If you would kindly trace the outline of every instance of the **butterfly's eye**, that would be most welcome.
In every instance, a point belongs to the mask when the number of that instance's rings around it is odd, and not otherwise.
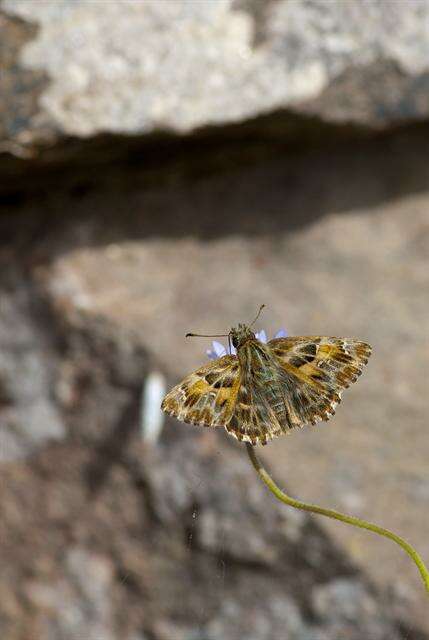
[[[236,348],[238,347],[238,340],[236,335],[234,334],[230,334],[230,337],[233,347]]]

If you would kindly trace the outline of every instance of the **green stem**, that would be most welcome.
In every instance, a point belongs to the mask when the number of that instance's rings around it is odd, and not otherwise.
[[[303,502],[294,499],[285,494],[275,483],[258,458],[255,452],[255,447],[249,443],[246,443],[247,452],[254,468],[262,480],[277,499],[288,505],[298,509],[326,516],[357,527],[368,530],[390,539],[402,547],[414,562],[419,570],[427,592],[429,593],[429,573],[422,559],[412,546],[401,537],[386,529],[356,517],[343,514],[334,510]]]

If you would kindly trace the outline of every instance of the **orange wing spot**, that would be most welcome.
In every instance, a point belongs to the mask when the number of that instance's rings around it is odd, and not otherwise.
[[[221,390],[229,393],[228,402],[228,412],[232,412],[236,401],[238,392],[241,384],[241,380],[239,375],[238,375],[235,380],[233,387],[227,388],[228,389],[223,389]]]
[[[218,390],[216,398],[216,405],[224,406],[225,402],[226,403],[230,404],[231,396],[231,388],[222,388]]]
[[[189,389],[188,393],[191,394],[202,394],[206,393],[209,389],[211,385],[207,384],[204,380],[197,380]]]
[[[338,346],[329,344],[322,344],[318,346],[317,353],[317,358],[322,360],[330,358],[335,358],[336,355],[341,352]]]
[[[285,362],[281,362],[281,366],[287,373],[292,375],[304,382],[310,385],[319,389],[323,390],[324,388],[322,384],[312,377],[314,371],[318,371],[311,365],[304,365],[301,367],[295,367]]]
[[[306,364],[299,367],[299,371],[305,375],[311,377],[312,379],[315,377],[319,377],[321,373],[321,371],[311,363]]]

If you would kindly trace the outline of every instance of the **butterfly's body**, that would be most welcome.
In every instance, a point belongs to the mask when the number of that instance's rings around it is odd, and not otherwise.
[[[180,420],[203,426],[223,427],[237,439],[255,444],[266,444],[269,439],[289,432],[292,428],[329,419],[340,400],[342,391],[358,378],[372,351],[369,345],[361,341],[317,336],[277,338],[265,344],[259,341],[249,327],[240,324],[237,329],[232,329],[229,335],[238,355],[228,355],[221,357],[191,374],[169,392],[162,403],[162,409]]]

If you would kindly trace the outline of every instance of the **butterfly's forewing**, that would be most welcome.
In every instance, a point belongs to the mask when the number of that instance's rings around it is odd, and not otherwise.
[[[328,420],[335,411],[336,405],[341,401],[341,392],[357,379],[366,364],[371,353],[371,347],[366,343],[356,340],[331,337],[310,336],[282,338],[271,340],[268,344],[286,376],[286,380],[292,380],[292,385],[288,385],[288,399],[291,411],[295,418],[293,426],[301,426],[307,423],[314,423],[321,420]]]
[[[230,421],[226,427],[229,432],[240,440],[265,444],[268,440],[287,432],[291,429],[330,418],[341,399],[341,392],[358,378],[372,351],[370,346],[360,341],[316,336],[274,339],[265,346],[257,341],[250,341],[243,346],[239,354],[242,367],[240,386],[234,411]]]
[[[192,373],[170,391],[163,400],[161,407],[165,412],[185,422],[205,426],[224,426],[229,422],[235,405],[240,382],[239,371],[239,365],[237,357],[227,355],[214,361]]]

